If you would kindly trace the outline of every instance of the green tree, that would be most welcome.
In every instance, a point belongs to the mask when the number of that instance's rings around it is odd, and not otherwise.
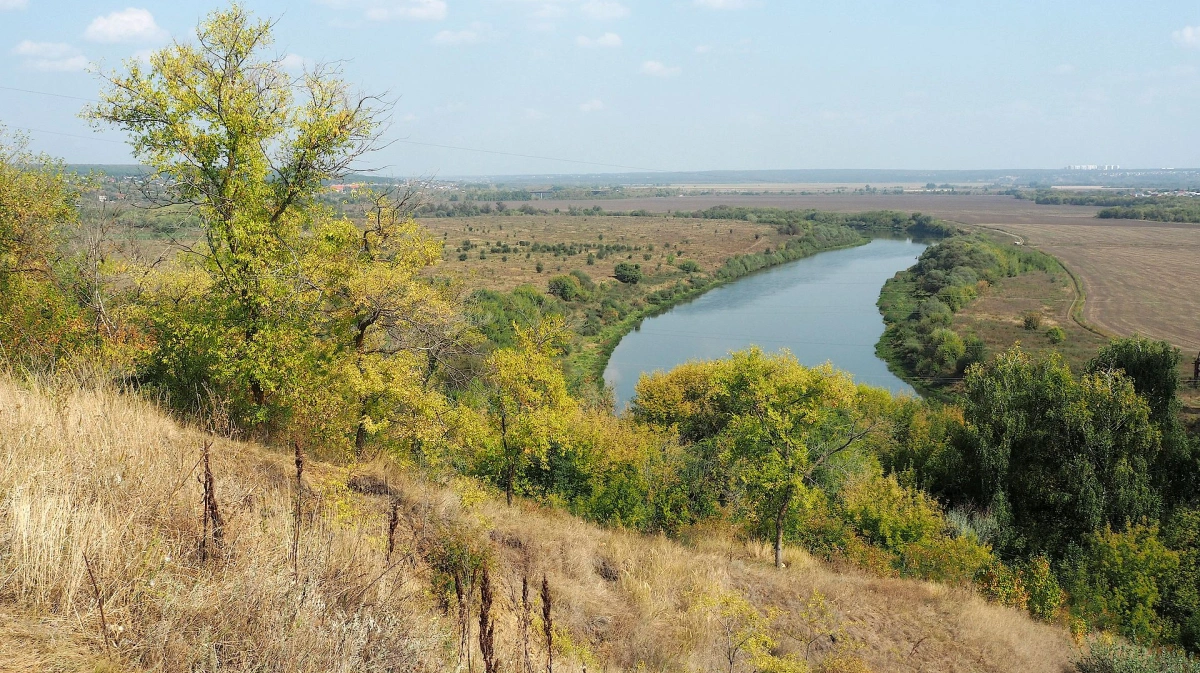
[[[303,384],[302,375],[321,359],[308,318],[317,310],[321,292],[302,275],[305,234],[317,227],[324,213],[313,204],[323,182],[343,175],[357,158],[376,147],[380,108],[375,98],[355,96],[335,70],[319,66],[296,79],[285,71],[281,57],[270,55],[272,25],[235,4],[202,20],[193,42],[177,42],[151,55],[147,64],[133,58],[126,63],[127,73],[108,73],[101,101],[84,112],[97,125],[114,125],[129,134],[136,159],[153,168],[156,183],[165,185],[163,200],[189,206],[198,215],[204,238],[190,250],[176,272],[186,279],[157,277],[160,285],[151,292],[164,302],[150,319],[158,343],[148,366],[150,376],[195,396],[214,387],[234,398],[247,422],[265,422],[272,407],[284,407],[286,392]]]
[[[0,358],[22,357],[37,360],[51,359],[68,353],[88,338],[89,326],[61,273],[65,258],[61,251],[65,240],[79,222],[75,204],[79,196],[79,186],[59,160],[29,151],[27,139],[22,135],[9,136],[0,126]]]
[[[503,473],[501,477],[508,504],[512,503],[518,474],[528,459],[545,460],[553,443],[570,444],[570,420],[577,411],[577,404],[568,394],[563,374],[554,359],[567,333],[564,322],[556,317],[546,317],[529,329],[513,324],[517,342],[515,347],[496,350],[490,357],[487,365],[488,391],[492,422],[499,437]]]
[[[989,363],[970,369],[965,380],[965,418],[968,429],[967,464],[973,466],[970,486],[979,504],[992,509],[1006,527],[1000,543],[1006,552],[1019,555],[1046,552],[1057,558],[1071,544],[1108,525],[1119,531],[1128,522],[1158,515],[1160,500],[1152,485],[1151,468],[1160,450],[1160,434],[1150,421],[1149,405],[1136,394],[1132,381],[1120,373],[1098,372],[1076,379],[1056,352],[1036,361],[1015,346]]]
[[[729,487],[739,494],[752,524],[773,539],[776,564],[781,566],[785,532],[798,512],[814,495],[812,489],[822,486],[836,459],[862,441],[878,427],[877,417],[864,411],[878,392],[855,385],[848,376],[829,367],[805,368],[789,353],[769,356],[754,348],[732,354],[730,359],[708,363],[691,363],[666,374],[643,379],[638,385],[634,406],[635,417],[660,426],[675,427],[686,440],[696,442],[727,469]]]
[[[635,284],[639,282],[643,279],[643,274],[639,265],[628,262],[620,262],[614,266],[614,276],[618,281],[628,284]]]

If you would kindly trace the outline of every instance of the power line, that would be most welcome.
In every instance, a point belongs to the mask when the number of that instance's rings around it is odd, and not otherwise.
[[[0,90],[4,90],[46,96],[90,102],[100,102],[93,99],[54,93],[31,90],[4,86],[0,86]]]
[[[112,143],[126,145],[126,141],[119,141],[102,138],[77,135],[27,127],[13,127],[19,130],[38,133],[42,133],[66,137]]]
[[[663,169],[659,169],[600,162],[535,155],[461,146],[425,142],[405,139],[398,139],[393,142],[405,144],[503,156],[541,160],[628,170],[651,172],[669,172]],[[0,86],[1,90],[90,102],[99,102],[94,99],[13,87]],[[30,128],[21,128],[21,130],[85,139],[92,139],[107,142],[119,142],[100,139]]]

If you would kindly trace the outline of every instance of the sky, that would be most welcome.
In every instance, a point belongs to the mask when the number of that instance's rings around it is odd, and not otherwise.
[[[396,176],[454,176],[654,170],[678,171],[825,168],[942,169],[1057,168],[1071,164],[1116,164],[1126,167],[1195,167],[1200,164],[1200,5],[1193,1],[1062,1],[951,2],[944,0],[875,1],[727,0],[248,0],[245,5],[258,15],[277,19],[275,53],[297,70],[316,62],[340,62],[344,77],[365,93],[385,93],[395,101],[386,138],[395,142],[369,159],[373,167]],[[129,163],[133,161],[119,131],[95,132],[76,115],[101,87],[95,68],[110,70],[174,41],[188,41],[202,15],[225,5],[215,2],[76,2],[45,0],[0,0],[0,124],[28,131],[34,147],[75,163]]]

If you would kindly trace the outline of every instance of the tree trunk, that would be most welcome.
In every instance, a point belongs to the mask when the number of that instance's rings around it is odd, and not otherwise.
[[[367,437],[367,433],[364,416],[360,416],[355,435],[355,449],[354,451],[355,459],[360,459],[365,449]]]
[[[781,570],[784,566],[782,557],[783,549],[783,540],[784,522],[788,508],[792,497],[793,489],[790,484],[785,490],[776,514],[776,525],[774,547],[775,566]]]
[[[512,507],[516,465],[516,456],[512,455],[510,451],[507,439],[507,428],[505,415],[501,413],[501,425],[502,445],[507,464],[505,483],[506,502],[508,506]]]

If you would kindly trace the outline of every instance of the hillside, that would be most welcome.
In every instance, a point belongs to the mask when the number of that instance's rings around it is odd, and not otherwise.
[[[434,485],[383,461],[346,468],[311,461],[303,468],[298,564],[291,563],[296,477],[292,454],[216,437],[177,424],[144,401],[110,392],[21,386],[6,378],[0,383],[0,670],[259,670],[451,670],[459,660],[457,606],[437,588],[475,558],[489,558],[497,657],[507,670],[521,670],[520,578],[528,577],[532,660],[544,667],[539,588],[544,574],[551,591],[557,670],[726,670],[729,638],[757,629],[776,643],[773,654],[826,670],[925,671],[1063,671],[1074,649],[1064,630],[1036,623],[1018,611],[987,604],[972,593],[916,581],[878,578],[831,569],[792,549],[784,572],[770,567],[769,548],[739,543],[715,530],[690,536],[692,546],[600,527],[522,502],[511,508],[470,481]],[[210,441],[217,510],[224,524],[219,545],[210,537],[201,561],[203,445]],[[472,667],[480,671],[477,601],[468,605]],[[389,538],[390,502],[395,504],[396,526]],[[747,613],[736,596],[747,598],[755,609]],[[735,649],[736,670],[747,664]]]

